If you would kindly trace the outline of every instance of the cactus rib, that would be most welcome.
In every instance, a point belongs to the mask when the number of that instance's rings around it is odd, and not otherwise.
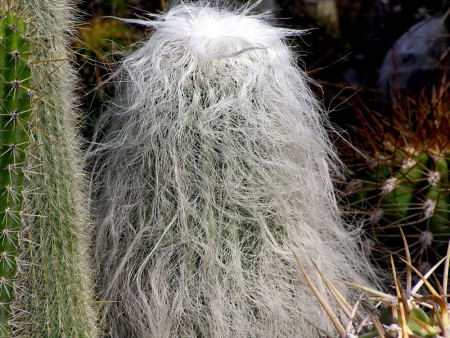
[[[3,102],[0,106],[0,335],[9,336],[9,324],[11,313],[11,305],[15,296],[14,284],[18,268],[17,263],[17,258],[19,243],[18,234],[21,228],[22,221],[23,197],[22,193],[24,177],[25,150],[29,143],[28,123],[31,115],[31,100],[29,94],[30,83],[29,46],[26,36],[26,30],[24,22],[16,12],[12,10],[0,11],[0,102]]]

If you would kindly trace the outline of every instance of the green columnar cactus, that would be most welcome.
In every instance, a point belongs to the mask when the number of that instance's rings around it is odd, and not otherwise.
[[[367,216],[367,223],[375,238],[392,251],[400,250],[403,246],[398,226],[402,228],[406,236],[415,240],[410,240],[414,264],[425,269],[446,253],[440,251],[447,244],[450,231],[450,145],[448,134],[450,123],[450,97],[445,79],[438,87],[416,98],[400,101],[394,106],[391,119],[388,121],[367,111],[362,114],[365,139],[370,141],[374,150],[365,152],[369,160],[357,168],[354,179],[347,185],[346,190],[354,210],[363,211]]]
[[[0,273],[7,273],[16,278],[4,292],[12,299],[2,298],[2,302],[12,301],[10,320],[3,315],[4,330],[0,336],[53,337],[92,337],[96,335],[96,317],[91,297],[90,270],[87,260],[87,241],[85,237],[88,221],[82,175],[78,152],[80,148],[76,133],[76,101],[74,94],[76,79],[75,72],[70,63],[71,55],[68,45],[74,25],[74,6],[71,0],[30,0],[25,3],[21,1],[3,2],[0,7],[9,19],[15,17],[26,25],[28,34],[25,41],[29,46],[29,60],[22,59],[27,55],[17,48],[19,57],[13,61],[4,56],[0,69],[2,76],[1,90],[3,97],[7,96],[2,106],[0,136],[2,147],[1,168],[11,168],[15,176],[21,173],[19,165],[23,166],[22,180],[23,208],[19,208],[21,200],[16,199],[16,207],[9,212],[14,220],[14,242],[8,248],[8,262],[16,262],[11,249],[18,251],[17,266],[10,267],[11,272],[3,271],[0,264]],[[1,171],[2,190],[8,191],[8,178]],[[9,187],[18,187],[22,185],[18,176]],[[6,196],[1,196],[0,206],[10,203]],[[8,161],[15,161],[18,166],[8,167]],[[2,222],[9,221],[3,211]],[[29,117],[21,112],[28,112]],[[16,112],[18,116],[10,114]]]
[[[0,296],[0,336],[7,336],[9,321],[11,313],[11,304],[15,293],[13,286],[17,271],[17,256],[19,244],[18,235],[22,225],[21,213],[23,206],[23,197],[22,193],[24,177],[23,168],[25,161],[25,150],[29,143],[28,127],[31,111],[29,56],[29,49],[24,22],[14,11],[5,11],[0,8],[0,103],[0,161]]]

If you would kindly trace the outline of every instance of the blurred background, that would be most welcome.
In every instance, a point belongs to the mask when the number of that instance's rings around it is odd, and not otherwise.
[[[261,11],[271,10],[279,26],[309,30],[290,43],[300,56],[299,65],[315,82],[310,85],[322,102],[338,132],[331,135],[344,162],[349,169],[345,178],[337,179],[336,183],[341,192],[342,212],[349,223],[363,226],[367,233],[363,250],[382,266],[386,266],[386,258],[391,253],[403,257],[409,252],[415,265],[424,272],[446,254],[450,231],[450,103],[449,82],[450,0],[264,0],[257,9]],[[88,112],[84,129],[86,140],[91,139],[93,128],[107,98],[113,94],[113,90],[103,83],[123,56],[123,51],[137,48],[135,43],[145,38],[148,33],[141,27],[131,25],[110,17],[133,18],[145,16],[145,12],[157,13],[165,10],[171,2],[163,0],[81,0],[79,7],[84,16],[75,45],[83,84],[82,92],[84,109]]]

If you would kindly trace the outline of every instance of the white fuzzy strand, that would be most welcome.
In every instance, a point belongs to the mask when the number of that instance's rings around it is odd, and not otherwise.
[[[370,270],[358,250],[356,233],[349,233],[339,219],[330,172],[336,172],[336,157],[326,133],[327,119],[309,89],[306,76],[296,65],[295,54],[286,46],[285,39],[295,31],[269,26],[266,15],[251,15],[245,8],[233,13],[217,6],[201,3],[179,5],[148,23],[156,31],[141,47],[125,59],[115,77],[118,82],[116,98],[101,119],[88,159],[93,163],[95,191],[94,204],[98,217],[95,246],[100,287],[107,302],[106,318],[113,337],[313,337],[315,331],[308,321],[325,328],[331,328],[324,313],[297,270],[293,252],[309,270],[312,278],[325,295],[326,289],[311,266],[311,259],[331,278],[341,278],[363,284]],[[351,298],[355,292],[342,286],[341,290]]]

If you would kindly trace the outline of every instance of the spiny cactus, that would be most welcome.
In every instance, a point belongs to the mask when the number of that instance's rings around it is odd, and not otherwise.
[[[32,0],[27,2],[19,1],[3,1],[0,5],[2,12],[2,43],[6,43],[0,50],[0,84],[2,99],[0,122],[1,155],[0,160],[0,205],[4,210],[1,216],[3,235],[0,244],[5,252],[0,270],[4,278],[0,295],[2,303],[9,303],[2,313],[2,337],[91,337],[95,335],[95,313],[91,296],[90,271],[87,261],[87,240],[85,236],[88,224],[86,196],[83,191],[83,182],[79,159],[79,146],[76,135],[74,85],[76,81],[74,71],[69,63],[71,58],[68,45],[73,27],[73,1],[57,0]]]
[[[437,253],[442,243],[446,244],[450,231],[450,140],[448,133],[450,126],[450,97],[445,77],[438,87],[423,93],[420,97],[404,99],[395,104],[390,119],[381,117],[367,110],[361,111],[363,135],[370,151],[366,151],[367,159],[356,167],[354,178],[347,183],[346,190],[354,211],[366,213],[368,228],[377,240],[394,251],[402,248],[399,229],[400,226],[407,237],[417,239],[412,245],[413,261],[418,266],[436,261],[443,253]]]
[[[24,176],[23,168],[25,163],[25,150],[28,146],[29,140],[28,126],[31,113],[31,97],[29,55],[29,47],[25,25],[20,15],[14,11],[8,11],[5,6],[0,6],[0,158],[0,310],[0,333],[2,337],[8,335],[11,306],[15,294],[14,285],[17,272],[17,257],[19,245],[18,234],[22,227],[23,194],[22,196]]]
[[[315,332],[308,322],[324,323],[321,310],[303,280],[299,279],[295,269],[293,251],[308,265],[311,259],[335,277],[344,274],[351,280],[365,283],[371,268],[359,253],[357,232],[348,232],[338,215],[330,172],[338,169],[335,153],[326,133],[327,119],[310,90],[307,77],[297,66],[295,56],[285,43],[285,38],[301,32],[269,26],[266,15],[253,15],[249,6],[233,12],[211,2],[201,1],[194,4],[182,4],[150,21],[130,20],[155,28],[154,34],[122,62],[117,75],[117,96],[99,122],[96,138],[89,154],[93,168],[95,189],[94,204],[98,216],[96,243],[99,282],[106,300],[106,316],[112,335],[119,337],[193,337],[313,337]],[[353,293],[342,284],[342,293]]]
[[[391,338],[407,338],[411,337],[436,338],[450,338],[450,310],[448,302],[448,276],[450,264],[450,243],[447,247],[447,254],[424,275],[417,270],[411,263],[411,258],[405,237],[402,238],[405,246],[406,260],[401,260],[406,266],[405,273],[399,274],[392,256],[389,258],[392,270],[392,286],[396,293],[392,294],[351,283],[345,283],[361,290],[361,297],[355,304],[351,304],[335,287],[336,282],[327,278],[326,272],[318,271],[347,317],[344,321],[340,321],[335,314],[337,309],[332,307],[322,296],[310,279],[301,261],[297,261],[300,271],[309,282],[311,288],[321,303],[328,316],[332,319],[336,330],[340,338],[374,338],[378,337]],[[440,282],[433,274],[442,265],[445,272]],[[331,338],[337,336],[318,327],[322,338]],[[417,276],[417,282],[413,283],[413,275]],[[400,275],[404,276],[406,280],[401,279]]]

